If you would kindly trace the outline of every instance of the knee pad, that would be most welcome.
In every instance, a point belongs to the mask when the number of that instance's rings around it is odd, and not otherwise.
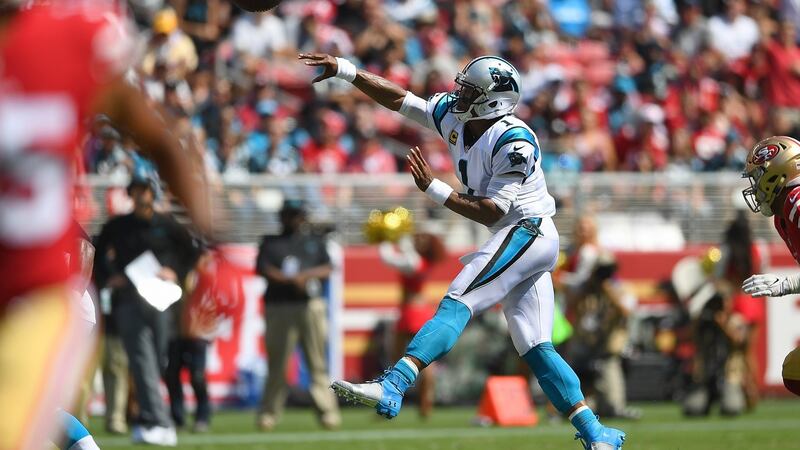
[[[427,322],[414,337],[407,348],[406,354],[415,357],[427,365],[440,358],[452,348],[471,317],[470,310],[461,302],[445,297],[441,302],[434,317]]]

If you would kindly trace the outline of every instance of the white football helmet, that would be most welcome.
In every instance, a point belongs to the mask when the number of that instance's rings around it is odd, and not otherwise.
[[[453,94],[455,101],[451,103],[450,110],[462,122],[478,119],[489,119],[512,114],[520,98],[520,88],[521,78],[516,68],[504,59],[494,56],[482,56],[471,61],[456,77],[455,82],[457,86],[456,90]]]

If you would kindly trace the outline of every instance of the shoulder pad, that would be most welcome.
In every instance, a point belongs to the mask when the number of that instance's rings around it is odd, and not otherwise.
[[[540,152],[534,135],[527,127],[521,126],[512,126],[504,131],[495,143],[492,152],[493,157],[497,154],[502,147],[513,142],[526,142],[530,144],[534,147],[534,158],[538,160]]]

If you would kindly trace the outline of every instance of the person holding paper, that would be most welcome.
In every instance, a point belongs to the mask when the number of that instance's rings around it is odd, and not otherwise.
[[[178,441],[168,410],[159,392],[159,383],[166,367],[167,345],[170,337],[171,311],[166,307],[176,299],[151,294],[147,286],[158,285],[169,289],[157,289],[154,293],[175,291],[199,256],[199,250],[188,230],[167,214],[155,210],[155,181],[148,179],[134,178],[128,187],[128,193],[135,205],[132,213],[110,219],[103,227],[96,244],[95,277],[98,286],[111,288],[111,320],[121,338],[129,360],[140,410],[133,431],[133,442],[172,446]]]

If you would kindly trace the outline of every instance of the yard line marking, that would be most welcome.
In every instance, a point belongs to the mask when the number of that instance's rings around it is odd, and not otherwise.
[[[361,431],[353,430],[328,432],[328,431],[256,433],[203,435],[183,435],[179,437],[179,445],[233,445],[285,443],[379,441],[394,440],[466,438],[530,436],[547,436],[564,435],[566,440],[571,437],[572,429],[565,425],[530,428],[468,428],[406,429]],[[629,435],[634,436],[638,432],[663,432],[667,433],[684,432],[744,431],[751,430],[779,430],[798,429],[797,419],[757,420],[721,422],[722,421],[672,422],[645,425],[632,423],[628,425]],[[114,437],[112,438],[99,438],[98,442],[101,448],[111,448],[131,445],[129,438]]]

